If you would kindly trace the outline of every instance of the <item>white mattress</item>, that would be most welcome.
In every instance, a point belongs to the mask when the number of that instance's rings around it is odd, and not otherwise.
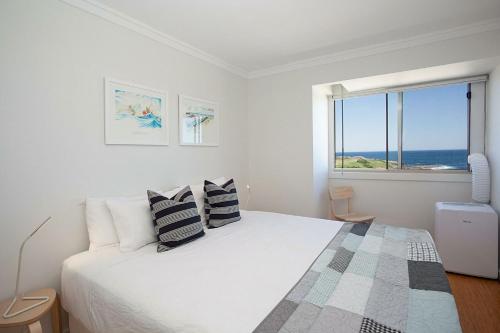
[[[242,211],[242,220],[220,228],[207,230],[206,236],[173,250],[161,253],[156,253],[156,244],[150,244],[132,253],[121,253],[117,247],[106,248],[95,252],[85,252],[72,256],[64,262],[62,273],[62,300],[64,308],[90,330],[96,333],[130,332],[225,333],[251,332],[268,314],[297,282],[342,226],[341,222],[262,212]]]

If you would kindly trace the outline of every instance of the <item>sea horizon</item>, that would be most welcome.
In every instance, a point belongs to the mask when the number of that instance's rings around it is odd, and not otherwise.
[[[424,151],[467,151],[467,149],[425,149],[411,150],[405,149],[404,152]],[[387,151],[384,150],[380,151],[349,151],[349,153],[364,152],[373,153],[378,152],[376,153],[381,152],[385,153]],[[397,152],[397,150],[389,150],[389,152]],[[337,152],[337,154],[341,154],[341,152]],[[347,153],[347,151],[346,151],[343,153]]]
[[[468,149],[429,149],[425,150],[404,150],[402,156],[403,165],[407,167],[414,167],[431,166],[436,169],[444,169],[467,170],[468,166],[467,159],[468,153]],[[344,151],[344,157],[354,157],[358,156],[368,159],[386,160],[386,151]],[[392,150],[388,152],[389,157],[389,161],[398,161],[398,151]],[[337,158],[342,156],[342,152],[337,152],[336,154]]]

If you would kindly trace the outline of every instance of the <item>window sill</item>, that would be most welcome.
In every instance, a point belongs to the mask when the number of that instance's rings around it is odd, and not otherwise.
[[[470,172],[432,171],[384,171],[368,170],[358,171],[350,170],[346,171],[336,170],[330,173],[329,178],[334,179],[370,180],[393,181],[407,181],[430,182],[447,182],[470,183],[472,182],[472,175]]]

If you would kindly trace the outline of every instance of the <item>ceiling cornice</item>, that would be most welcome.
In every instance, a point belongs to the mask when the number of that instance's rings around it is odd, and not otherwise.
[[[219,67],[241,77],[251,79],[322,65],[394,51],[398,50],[472,35],[489,31],[500,30],[500,18],[492,19],[471,24],[397,40],[328,54],[252,71],[248,71],[243,68],[231,64],[215,56],[177,39],[116,10],[92,0],[59,0],[82,10],[147,37],[182,52]]]
[[[328,64],[346,60],[395,51],[402,49],[424,45],[456,38],[464,37],[488,31],[500,30],[500,17],[476,23],[420,35],[408,38],[396,40],[338,52],[288,63],[263,69],[252,71],[248,73],[248,78],[252,79],[305,68]]]
[[[121,26],[173,48],[177,50],[219,67],[239,76],[247,78],[248,72],[241,68],[228,63],[218,57],[203,51],[189,44],[179,40],[133,18],[116,10],[92,0],[59,0],[75,7],[106,20],[117,25]]]

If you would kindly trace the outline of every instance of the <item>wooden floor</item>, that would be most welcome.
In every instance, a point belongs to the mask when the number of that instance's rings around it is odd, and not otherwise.
[[[478,278],[457,274],[447,273],[451,287],[453,293],[456,301],[463,333],[474,333],[478,332],[485,333],[496,333],[500,332],[500,282],[497,280]]]

